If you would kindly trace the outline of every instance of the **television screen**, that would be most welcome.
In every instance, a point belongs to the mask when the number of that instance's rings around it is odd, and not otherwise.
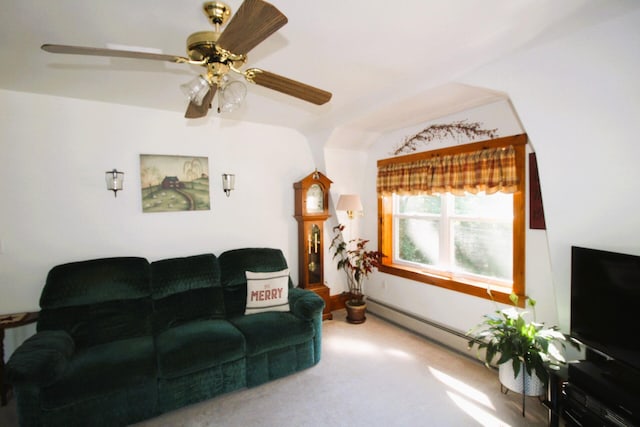
[[[640,370],[640,340],[638,334],[640,323],[640,256],[617,253],[573,246],[572,251],[571,280],[571,336],[591,348],[630,367]]]

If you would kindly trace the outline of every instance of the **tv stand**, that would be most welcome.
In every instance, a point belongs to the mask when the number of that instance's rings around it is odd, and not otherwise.
[[[594,425],[603,426],[640,426],[640,380],[638,380],[638,373],[621,366],[614,361],[598,361],[586,360],[569,364],[562,378],[551,376],[549,384],[549,396],[556,396],[556,402],[549,398],[550,414],[550,425],[557,425],[559,418],[565,419],[567,425],[586,426]]]
[[[621,388],[635,395],[640,395],[640,373],[626,368],[615,361],[609,360],[600,365],[602,370],[601,374],[606,381],[617,384]]]

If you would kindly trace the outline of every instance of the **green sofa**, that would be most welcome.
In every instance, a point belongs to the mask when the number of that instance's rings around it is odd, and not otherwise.
[[[288,277],[288,311],[269,311],[245,315],[247,296],[246,272],[276,272],[288,268],[281,250],[262,248],[247,248],[224,252],[220,255],[206,254],[150,262],[140,257],[105,258],[64,264],[50,269],[40,300],[41,309],[36,334],[25,341],[12,355],[6,366],[7,381],[13,385],[20,424],[24,426],[72,426],[127,425],[227,392],[257,385],[311,367],[319,362],[321,353],[321,319],[324,301],[312,292],[294,287]]]

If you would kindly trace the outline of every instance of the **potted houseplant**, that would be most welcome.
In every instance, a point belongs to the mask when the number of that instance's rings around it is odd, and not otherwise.
[[[349,290],[349,294],[345,304],[347,311],[347,320],[351,323],[363,323],[366,319],[364,314],[366,309],[366,304],[364,300],[363,285],[364,280],[381,264],[382,253],[374,250],[367,250],[366,246],[369,240],[359,239],[352,239],[346,242],[343,237],[344,225],[339,224],[333,228],[334,235],[330,247],[333,251],[333,260],[337,259],[337,269],[345,271]]]
[[[556,345],[560,344],[564,347],[565,336],[555,327],[547,327],[542,323],[535,322],[535,309],[536,301],[526,296],[527,303],[532,311],[532,320],[527,320],[529,312],[517,308],[518,296],[512,292],[510,299],[514,306],[504,309],[498,309],[493,313],[484,315],[484,320],[469,332],[469,350],[477,345],[478,357],[484,359],[485,365],[489,367],[494,361],[499,370],[499,378],[502,385],[508,389],[523,394],[523,417],[524,415],[524,396],[529,395],[539,396],[543,394],[548,380],[547,366],[565,362],[564,358]],[[484,357],[480,354],[481,348],[486,350]],[[495,357],[499,356],[496,362]]]

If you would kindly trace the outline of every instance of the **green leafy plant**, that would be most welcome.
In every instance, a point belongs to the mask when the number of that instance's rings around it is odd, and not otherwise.
[[[380,264],[383,254],[377,251],[367,250],[366,246],[369,240],[359,239],[352,239],[346,242],[343,237],[344,225],[339,224],[333,228],[334,235],[330,247],[333,251],[333,260],[337,259],[337,270],[345,270],[350,295],[348,300],[351,305],[364,305],[363,282]]]
[[[497,310],[493,313],[484,315],[484,320],[478,325],[467,333],[471,338],[468,343],[470,350],[473,346],[477,346],[478,356],[481,360],[480,349],[486,349],[484,360],[488,368],[499,354],[496,366],[511,360],[515,379],[523,367],[529,375],[535,374],[545,385],[549,377],[545,367],[550,364],[566,363],[564,358],[556,344],[560,344],[564,348],[565,336],[555,327],[547,327],[542,323],[535,322],[535,309],[536,301],[526,296],[527,303],[533,312],[533,320],[528,321],[524,318],[529,312],[517,308],[518,296],[513,293],[509,297],[515,307]]]

